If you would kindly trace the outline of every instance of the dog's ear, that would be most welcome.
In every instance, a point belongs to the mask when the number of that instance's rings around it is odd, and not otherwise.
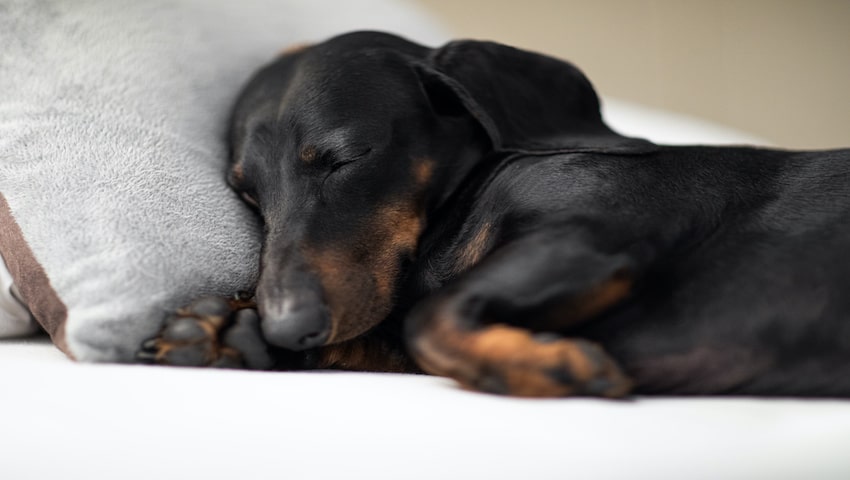
[[[597,94],[584,74],[570,63],[550,57],[491,42],[466,40],[452,42],[432,52],[428,59],[429,68],[420,76],[434,103],[462,108],[475,117],[489,135],[495,150],[539,154],[584,151],[616,153],[644,153],[655,150],[655,146],[648,141],[622,136],[611,130],[602,120]]]
[[[416,64],[415,69],[423,89],[435,114],[445,117],[454,117],[471,116],[483,130],[490,142],[492,150],[498,149],[502,144],[498,127],[489,115],[466,90],[459,82],[425,64]]]

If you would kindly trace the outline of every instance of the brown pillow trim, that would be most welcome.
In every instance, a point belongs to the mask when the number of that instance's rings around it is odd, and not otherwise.
[[[28,307],[36,320],[50,335],[54,344],[58,346],[64,353],[73,358],[68,349],[65,340],[65,324],[67,317],[67,309],[52,287],[45,271],[33,254],[20,229],[4,196],[0,192],[0,252],[24,302]]]

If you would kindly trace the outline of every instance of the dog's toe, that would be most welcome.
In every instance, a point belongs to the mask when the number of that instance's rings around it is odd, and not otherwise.
[[[196,318],[177,317],[167,323],[161,334],[161,338],[168,342],[185,343],[191,343],[202,342],[209,334],[208,329],[203,328]]]
[[[225,345],[241,353],[246,367],[253,369],[270,369],[274,364],[273,358],[269,355],[267,345],[262,336],[259,317],[256,311],[252,309],[241,309],[236,312],[233,319],[233,325],[224,333],[223,340]]]

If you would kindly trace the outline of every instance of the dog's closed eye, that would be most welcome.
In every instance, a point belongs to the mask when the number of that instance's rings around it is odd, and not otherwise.
[[[330,173],[333,173],[345,166],[353,163],[367,156],[372,150],[372,146],[365,145],[352,148],[350,152],[346,152],[339,156],[329,155],[330,159]]]
[[[354,159],[348,158],[350,159],[339,160],[332,163],[330,169],[330,174],[334,173],[347,165],[354,163],[358,159]]]

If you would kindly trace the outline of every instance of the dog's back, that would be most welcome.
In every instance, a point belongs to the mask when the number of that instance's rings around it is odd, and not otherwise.
[[[850,264],[843,259],[850,245],[850,150],[803,152],[731,147],[661,147],[655,152],[631,156],[588,153],[508,157],[496,162],[469,181],[473,186],[445,211],[454,213],[433,231],[436,238],[424,237],[418,278],[430,279],[429,289],[437,289],[475,265],[469,263],[469,245],[476,245],[478,260],[542,231],[553,231],[567,239],[573,230],[589,230],[596,249],[652,258],[639,272],[630,297],[588,323],[563,329],[560,333],[594,339],[603,345],[635,380],[639,392],[850,395],[850,322],[850,296],[844,293],[850,279]]]

